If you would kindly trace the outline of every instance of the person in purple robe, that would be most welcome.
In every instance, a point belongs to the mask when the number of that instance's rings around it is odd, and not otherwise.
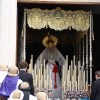
[[[0,91],[0,95],[4,97],[6,99],[4,100],[8,100],[7,99],[10,95],[12,92],[13,91],[18,88],[18,85],[23,81],[19,80],[19,76],[18,75],[19,71],[17,67],[13,66],[14,67],[10,67],[8,70],[7,76],[5,78],[1,84]]]

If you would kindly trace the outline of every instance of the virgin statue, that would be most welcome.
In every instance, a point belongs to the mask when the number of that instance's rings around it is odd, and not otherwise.
[[[62,77],[61,79],[62,73],[62,66],[63,66],[65,62],[65,58],[63,56],[57,48],[56,46],[58,41],[56,37],[51,35],[46,37],[43,39],[43,44],[46,48],[40,55],[37,60],[41,63],[39,64],[43,64],[44,60],[46,61],[45,66],[49,68],[45,68],[48,69],[48,74],[49,74],[51,70],[52,87],[52,94],[53,98],[61,98],[62,92],[61,94],[61,90],[62,84],[61,83]]]

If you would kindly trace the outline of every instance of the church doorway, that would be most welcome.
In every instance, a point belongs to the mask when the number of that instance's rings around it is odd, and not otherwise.
[[[91,10],[93,13],[93,24],[94,34],[93,49],[93,64],[94,68],[92,69],[96,70],[100,68],[97,67],[100,66],[98,58],[100,56],[98,45],[99,41],[99,37],[98,33],[99,31],[99,27],[96,25],[100,23],[99,16],[100,16],[99,9],[100,11],[100,6],[98,5],[66,5],[56,4],[52,4],[52,6],[49,4],[32,4],[22,3],[18,3],[18,40],[21,33],[22,25],[22,20],[24,13],[24,9],[26,8],[30,9],[34,7],[35,8],[47,9],[47,8],[51,10],[51,9],[55,9],[56,7],[60,7],[65,10],[83,10],[87,11]],[[26,47],[27,51],[27,59],[28,63],[31,56],[32,53],[33,55],[33,51],[35,55],[36,53],[36,56],[34,56],[34,63],[37,57],[40,53],[41,50],[41,53],[44,48],[45,48],[42,43],[42,39],[48,32],[52,33],[56,33],[58,36],[60,32],[57,32],[51,29],[47,29],[35,30],[29,29],[26,31],[31,31],[27,36],[27,44],[26,42],[27,49]],[[73,50],[73,45],[71,44],[68,45],[67,43],[67,46],[65,42],[65,44],[61,43],[63,44],[59,44],[57,45],[61,52],[64,56],[65,58],[66,54],[73,55],[74,51]],[[33,44],[32,43],[32,37],[38,36],[37,35],[37,34],[40,35],[41,38],[39,39],[38,37],[39,41],[38,39],[37,41],[33,40],[34,41],[36,42]],[[18,54],[17,58],[17,64],[19,61],[19,56]],[[69,33],[73,33],[73,31],[75,32],[75,30],[74,30],[70,30]],[[40,46],[38,48],[40,49],[36,49],[37,45]],[[63,49],[61,51],[61,48],[65,48]],[[69,30],[65,30],[65,32],[67,31]],[[18,53],[19,54],[19,50],[18,51],[17,55]],[[30,39],[31,36],[31,41]],[[19,42],[18,45],[20,44]],[[71,56],[70,58],[72,59]],[[19,46],[17,47],[19,48]],[[96,49],[97,47],[98,49]],[[32,32],[33,31],[35,32]],[[34,35],[35,33],[35,36]],[[39,42],[39,45],[38,44]],[[68,48],[70,49],[67,49]],[[70,51],[71,50],[73,51]],[[94,77],[93,78],[94,80]]]
[[[26,34],[27,32],[26,37],[26,61],[27,59],[28,63],[30,63],[30,59],[32,54],[33,54],[33,63],[35,64],[36,61],[38,56],[40,55],[45,48],[42,43],[43,38],[48,35],[47,34],[48,32],[53,35],[54,35],[58,38],[58,42],[57,47],[58,49],[66,59],[66,55],[68,55],[69,59],[69,64],[71,64],[71,61],[73,58],[74,53],[75,55],[76,49],[74,48],[75,44],[73,42],[73,38],[77,32],[77,31],[73,29],[69,30],[71,29],[60,31],[56,31],[52,29],[51,30],[48,26],[48,28],[44,28],[40,30],[36,29],[35,30],[31,28],[30,29],[26,23],[26,29],[27,27]],[[49,8],[48,7],[48,3],[47,5],[45,4],[18,4],[18,39],[20,39],[22,27],[22,21],[24,13],[24,10],[25,8],[30,9],[34,7],[34,8],[47,9],[47,8],[50,10],[54,9],[59,6],[60,7],[65,10],[78,10],[82,9],[80,10],[91,11],[89,10],[93,11],[93,20],[94,36],[94,41],[92,43],[93,49],[92,47],[93,53],[92,51],[93,57],[93,71],[98,70],[96,69],[100,69],[96,66],[99,66],[99,62],[97,58],[98,55],[99,57],[99,51],[100,50],[94,49],[98,47],[98,43],[99,39],[98,34],[99,28],[97,27],[96,26],[97,23],[100,22],[99,16],[100,16],[99,12],[96,10],[95,9],[96,8],[100,9],[98,6],[94,6],[94,9],[93,6],[91,5],[92,6],[88,5],[90,6],[84,5],[78,5],[80,6],[74,5],[75,6],[71,5],[52,5],[52,7],[49,3]],[[19,56],[18,54],[18,61],[19,63],[20,52],[19,54],[20,50],[20,43],[21,43],[19,40],[18,46],[19,44],[18,48],[19,47],[18,52]],[[80,48],[81,52],[83,51]],[[84,38],[85,39],[86,39],[85,35]],[[88,61],[90,64],[89,60]],[[93,75],[94,76],[94,72]],[[94,81],[94,77],[93,78]],[[86,56],[85,57],[86,59]]]

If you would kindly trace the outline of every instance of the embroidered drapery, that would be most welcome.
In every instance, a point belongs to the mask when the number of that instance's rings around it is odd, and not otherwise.
[[[70,11],[72,10],[67,11],[60,9],[62,8],[57,7],[56,9],[50,10],[47,9],[43,10],[38,8],[28,9],[27,10],[27,22],[29,27],[35,29],[40,29],[50,27],[52,29],[61,31],[67,29],[71,29],[71,28],[76,30],[79,31],[84,31],[88,30],[90,25],[89,24],[89,18],[90,12],[82,11],[84,10]]]

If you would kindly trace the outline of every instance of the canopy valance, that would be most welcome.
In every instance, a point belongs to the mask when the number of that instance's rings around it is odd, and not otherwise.
[[[40,8],[27,9],[27,22],[29,27],[35,29],[40,29],[50,27],[52,29],[61,31],[67,29],[71,29],[71,28],[76,30],[79,31],[84,31],[88,30],[90,25],[89,18],[90,12],[82,11],[84,10],[70,11],[72,10],[67,11],[60,9],[62,8],[57,7],[56,9],[50,10],[46,9],[44,10],[38,9]]]

